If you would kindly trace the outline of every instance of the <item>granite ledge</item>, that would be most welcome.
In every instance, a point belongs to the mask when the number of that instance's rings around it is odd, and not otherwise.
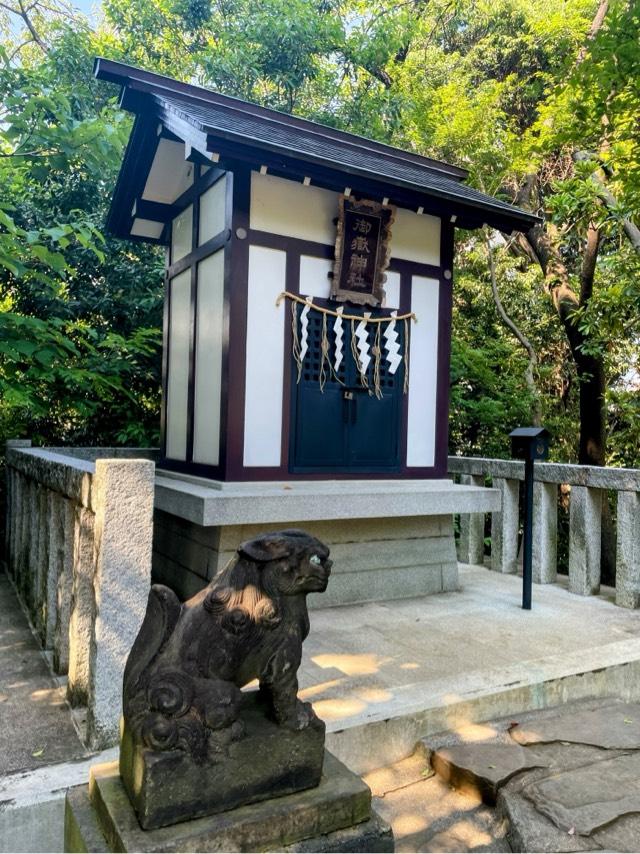
[[[406,480],[308,481],[244,483],[224,483],[180,476],[160,470],[156,473],[155,508],[202,526],[218,526],[315,521],[351,518],[372,518],[450,515],[456,513],[480,513],[498,511],[501,505],[500,493],[497,489],[455,484],[450,480]]]

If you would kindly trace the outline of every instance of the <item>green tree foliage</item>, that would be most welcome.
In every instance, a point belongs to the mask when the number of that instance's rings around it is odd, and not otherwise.
[[[507,315],[535,349],[535,394],[525,380],[529,356],[498,314],[492,294],[485,233],[459,233],[456,261],[451,423],[453,452],[508,454],[505,435],[538,408],[554,436],[554,457],[639,464],[638,349],[640,334],[639,252],[633,240],[640,206],[639,127],[639,9],[631,0],[320,0],[104,0],[104,20],[93,30],[80,20],[35,7],[30,22],[23,19],[26,47],[12,37],[1,70],[0,176],[6,189],[0,210],[0,301],[8,317],[0,364],[5,400],[1,405],[3,424],[17,423],[51,441],[151,441],[157,420],[160,260],[152,249],[99,237],[130,121],[117,110],[112,90],[91,79],[92,55],[108,55],[465,166],[474,186],[545,213],[545,227],[524,237],[493,241],[496,289]],[[55,399],[50,418],[41,405]]]
[[[111,92],[95,84],[91,76],[92,57],[98,47],[88,30],[56,25],[53,42],[44,53],[37,44],[21,63],[10,62],[5,51],[0,68],[0,100],[3,104],[0,131],[0,182],[3,187],[0,212],[0,429],[3,436],[25,435],[46,443],[149,443],[157,437],[161,292],[161,262],[156,251],[103,238],[101,230],[130,125],[129,119],[114,107]]]

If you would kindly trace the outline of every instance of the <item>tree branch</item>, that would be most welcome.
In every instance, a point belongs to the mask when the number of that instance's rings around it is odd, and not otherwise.
[[[513,334],[526,351],[528,355],[528,363],[525,373],[525,380],[534,402],[534,406],[532,418],[534,426],[540,426],[542,418],[541,404],[534,373],[538,363],[537,355],[533,346],[529,340],[509,316],[503,306],[498,291],[493,251],[488,232],[485,234],[493,299],[500,317],[505,325]]]
[[[14,10],[23,20],[34,40],[46,55],[49,51],[48,47],[37,32],[25,8],[22,0],[18,0],[20,11],[18,12]]]
[[[603,25],[608,9],[609,4],[608,0],[601,0],[595,16],[593,20],[589,31],[586,38],[588,42],[593,40]],[[585,59],[588,48],[588,44],[584,44],[579,51],[576,63],[577,66]]]
[[[631,219],[625,217],[619,213],[619,208],[617,200],[606,185],[606,174],[604,169],[600,168],[590,176],[597,189],[598,196],[608,209],[622,226],[624,232],[636,253],[640,254],[640,230]],[[572,154],[575,162],[586,162],[593,161],[594,157],[587,152],[581,151],[577,151]]]
[[[586,305],[592,296],[595,272],[600,244],[600,230],[591,222],[588,227],[587,238],[582,263],[580,277],[581,288],[580,293],[580,305]]]

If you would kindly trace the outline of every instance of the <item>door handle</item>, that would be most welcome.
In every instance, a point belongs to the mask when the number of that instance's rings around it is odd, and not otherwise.
[[[352,392],[351,401],[351,425],[356,424],[357,418],[357,397]]]

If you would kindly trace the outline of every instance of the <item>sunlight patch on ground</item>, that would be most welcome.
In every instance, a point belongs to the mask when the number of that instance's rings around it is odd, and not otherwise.
[[[393,823],[394,834],[398,836],[402,836],[414,834],[426,829],[429,825],[429,821],[425,816],[415,812],[410,812],[398,816]]]
[[[308,700],[324,692],[336,687],[344,682],[344,678],[339,678],[337,679],[331,680],[313,685],[301,690],[298,696],[303,700]]]
[[[356,695],[361,699],[368,703],[379,703],[388,701],[393,699],[393,692],[382,688],[364,688],[356,691]]]
[[[354,716],[359,714],[367,707],[367,703],[361,700],[354,698],[343,698],[339,699],[334,699],[320,700],[312,705],[317,715],[325,721],[336,720]]]
[[[391,658],[379,656],[374,654],[342,654],[328,653],[314,656],[311,660],[318,666],[323,669],[333,668],[338,670],[348,676],[371,675],[379,672],[381,666],[392,660]]]
[[[478,742],[494,739],[498,734],[498,730],[494,727],[488,724],[474,724],[472,723],[459,726],[455,729],[456,734],[460,736],[464,741],[469,743]]]
[[[479,846],[488,845],[494,840],[486,831],[479,828],[474,822],[467,819],[462,819],[450,825],[449,833],[464,843],[470,851]]]

